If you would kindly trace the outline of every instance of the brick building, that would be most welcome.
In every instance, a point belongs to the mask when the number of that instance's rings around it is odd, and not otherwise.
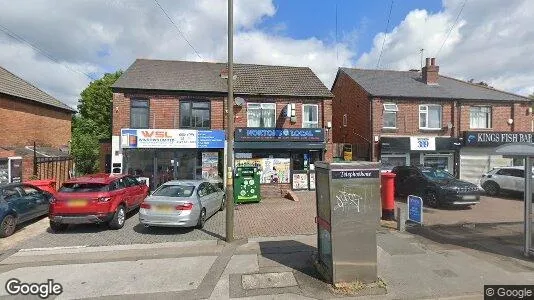
[[[8,177],[21,177],[26,181],[33,173],[33,148],[34,142],[37,146],[37,156],[49,156],[68,155],[68,149],[71,136],[71,124],[73,109],[0,66],[0,127],[4,133],[0,135],[0,184],[9,181]],[[20,176],[13,176],[13,172],[18,173],[20,172],[11,170],[9,157],[24,157]]]
[[[227,64],[179,61],[149,60],[137,59],[114,85],[113,108],[112,173],[132,173],[148,178],[152,188],[171,178],[182,179],[205,178],[222,180],[224,176],[223,160],[225,156],[225,110],[227,90]],[[261,192],[264,197],[277,193],[284,188],[305,189],[314,187],[313,162],[332,158],[331,135],[331,108],[332,94],[309,68],[242,64],[236,64],[234,68],[235,80],[234,93],[235,135],[235,165],[253,165],[259,167],[261,174]]]
[[[382,162],[384,168],[389,169],[396,165],[427,165],[446,169],[463,179],[476,182],[483,172],[495,166],[514,164],[514,159],[492,155],[495,146],[509,142],[532,141],[533,124],[531,99],[502,91],[441,75],[434,59],[426,59],[426,64],[421,71],[364,70],[360,69],[340,68],[331,91],[335,96],[333,104],[333,142],[344,144],[347,150],[352,150],[353,159],[362,159]]]

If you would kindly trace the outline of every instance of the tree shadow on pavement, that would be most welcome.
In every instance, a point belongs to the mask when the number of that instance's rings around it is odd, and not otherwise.
[[[316,248],[298,241],[289,240],[283,241],[265,241],[259,242],[259,246],[261,255],[260,262],[260,270],[270,270],[274,272],[277,270],[283,271],[288,268],[293,272],[298,284],[304,295],[316,297],[320,298],[331,297],[332,295],[329,288],[329,284],[325,282],[314,266],[314,259],[317,252]]]
[[[513,258],[534,263],[534,258],[528,258],[523,255],[524,251],[524,235],[522,231],[523,226],[523,222],[503,222],[501,223],[480,223],[458,224],[444,225],[418,226],[416,225],[407,227],[408,232],[425,238],[440,244],[446,244],[458,246],[465,248],[472,249],[490,254],[495,254],[507,258]],[[530,271],[534,271],[533,267]]]

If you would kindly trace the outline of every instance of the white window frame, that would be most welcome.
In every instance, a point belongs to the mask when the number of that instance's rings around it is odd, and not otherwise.
[[[470,128],[473,129],[491,129],[492,127],[492,107],[490,106],[471,106],[469,110],[469,116]],[[474,112],[471,110],[475,108],[488,108],[490,112],[486,112],[487,116],[487,125],[486,127],[482,127],[474,126],[472,123],[472,113]],[[483,112],[479,112],[477,113],[481,113]]]
[[[303,104],[302,107],[302,128],[319,128],[319,105],[315,104]],[[307,106],[315,107],[316,109],[316,120],[318,120],[314,122],[312,121],[308,121],[304,119],[304,114],[306,105]],[[306,127],[305,124],[310,125],[316,125],[314,126],[310,126]]]
[[[419,121],[419,128],[425,130],[440,130],[442,129],[443,119],[443,109],[441,105],[435,104],[422,104],[424,105],[419,105],[419,115],[418,113]],[[439,107],[439,114],[440,118],[439,123],[439,127],[428,127],[429,121],[428,115],[429,107]],[[422,126],[421,123],[421,116],[422,112],[426,114],[425,120],[426,124],[426,126]]]
[[[383,116],[384,114],[383,123],[383,128],[386,129],[397,129],[397,117],[398,107],[396,103],[384,103],[383,106]],[[394,114],[395,118],[395,126],[391,127],[392,126],[384,126],[385,122],[384,122],[386,113],[387,114]]]
[[[276,126],[276,103],[260,103],[250,102],[252,103],[247,103],[247,127],[256,128],[256,126],[252,126],[250,123],[250,119],[249,112],[251,110],[250,106],[259,106],[260,110],[274,110],[274,117],[273,126],[267,128],[275,128]]]
[[[342,120],[343,124],[343,127],[347,127],[348,123],[348,116],[349,115],[345,114],[343,116],[343,122]]]

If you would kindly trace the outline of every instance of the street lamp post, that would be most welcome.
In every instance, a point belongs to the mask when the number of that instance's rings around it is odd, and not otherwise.
[[[233,149],[234,135],[234,123],[233,100],[233,0],[228,0],[228,79],[227,115],[227,160],[226,165],[227,169],[226,204],[226,241],[230,242],[234,240],[234,214],[233,183],[233,159],[234,153]]]

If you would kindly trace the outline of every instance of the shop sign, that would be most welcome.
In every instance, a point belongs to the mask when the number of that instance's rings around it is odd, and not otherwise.
[[[121,147],[124,148],[224,148],[225,134],[223,130],[201,130],[179,129],[121,129]]]
[[[237,128],[235,132],[235,141],[284,141],[324,141],[324,133],[323,129],[317,128]]]
[[[496,146],[508,143],[532,143],[534,140],[534,133],[528,132],[465,132],[465,146]]]
[[[436,146],[435,137],[410,137],[410,150],[419,151],[434,151],[436,150]]]

